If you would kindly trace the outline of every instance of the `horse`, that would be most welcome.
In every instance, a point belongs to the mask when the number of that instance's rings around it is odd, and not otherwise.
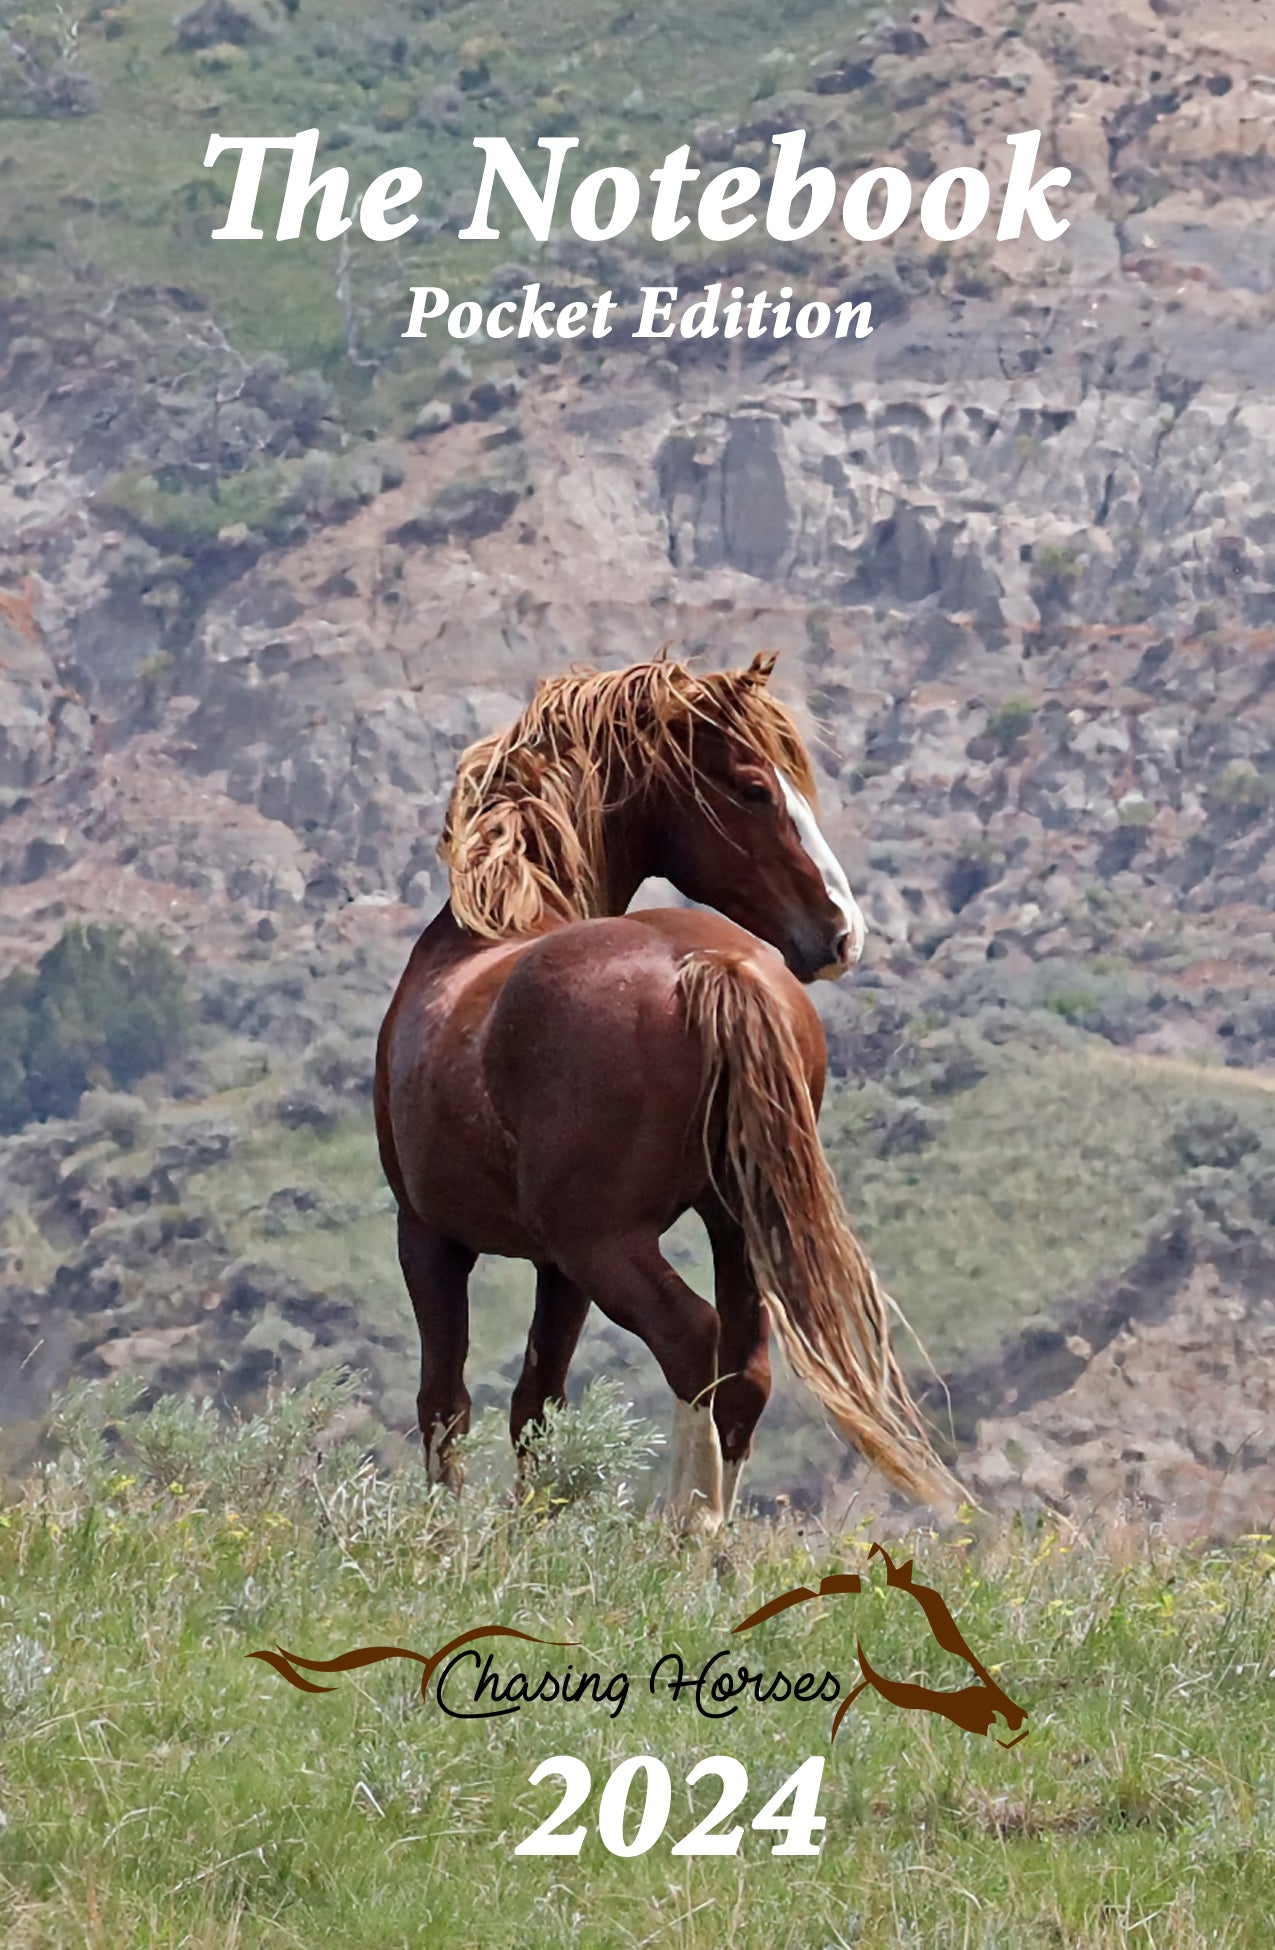
[[[937,1455],[890,1345],[888,1302],[851,1227],[817,1133],[827,1062],[822,1026],[805,985],[846,975],[861,955],[866,927],[845,875],[817,825],[812,765],[792,715],[768,687],[775,657],[757,656],[746,670],[703,672],[665,654],[610,673],[578,668],[543,681],[515,723],[462,753],[440,840],[451,897],[417,940],[378,1036],[374,1107],[381,1163],[397,1204],[398,1256],[422,1342],[418,1418],[430,1479],[460,1487],[456,1440],[470,1427],[468,1279],[480,1254],[526,1259],[536,1266],[535,1310],[509,1417],[515,1452],[551,1402],[564,1403],[567,1371],[590,1306],[647,1343],[674,1397],[670,1511],[689,1530],[713,1532],[727,1516],[771,1386],[769,1334],[842,1432],[906,1494],[952,1510],[963,1493]],[[663,1256],[660,1237],[688,1209],[701,1216],[712,1250],[715,1305],[695,1293]],[[648,877],[662,877],[697,907],[625,910]]]

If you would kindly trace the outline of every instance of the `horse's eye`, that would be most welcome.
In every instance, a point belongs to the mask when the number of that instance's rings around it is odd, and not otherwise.
[[[740,785],[739,796],[746,803],[760,806],[774,804],[773,796],[768,787],[760,783],[747,782]]]

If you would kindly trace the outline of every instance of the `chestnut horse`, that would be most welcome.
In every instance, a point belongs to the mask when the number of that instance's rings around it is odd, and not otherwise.
[[[458,1484],[452,1441],[469,1426],[467,1280],[480,1253],[525,1258],[537,1265],[536,1307],[510,1419],[514,1443],[563,1394],[567,1370],[591,1302],[649,1346],[675,1397],[672,1510],[707,1531],[722,1521],[770,1390],[768,1335],[773,1324],[790,1363],[845,1433],[908,1493],[950,1505],[961,1490],[936,1457],[889,1345],[886,1301],[848,1222],[816,1131],[826,1069],[823,1030],[803,983],[844,974],[860,956],[865,926],[843,873],[815,823],[812,768],[792,718],[767,689],[773,657],[739,671],[700,674],[663,657],[612,673],[577,672],[547,680],[513,726],[462,754],[439,852],[450,868],[450,901],[418,940],[380,1033],[374,1102],[383,1167],[398,1204],[398,1253],[422,1340],[419,1422],[432,1478]],[[716,1308],[694,1292],[663,1257],[660,1237],[689,1208],[701,1215],[713,1249]],[[716,913],[681,908],[625,912],[641,882],[656,875]]]

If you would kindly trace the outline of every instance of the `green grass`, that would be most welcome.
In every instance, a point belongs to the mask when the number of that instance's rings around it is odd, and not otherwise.
[[[173,0],[127,0],[112,38],[92,19],[80,21],[76,67],[98,84],[100,112],[70,117],[0,115],[0,169],[24,187],[0,212],[0,277],[33,291],[58,274],[104,285],[177,282],[210,300],[244,352],[282,352],[293,366],[319,366],[358,396],[370,379],[347,361],[333,245],[211,242],[228,203],[234,160],[205,173],[202,160],[210,133],[281,135],[318,125],[321,165],[348,168],[354,192],[399,162],[419,168],[427,185],[417,207],[440,233],[414,232],[403,247],[353,242],[350,279],[364,334],[399,367],[381,378],[375,424],[389,424],[408,396],[428,397],[437,341],[400,346],[410,284],[430,282],[473,296],[498,264],[535,263],[541,249],[510,226],[498,244],[460,243],[455,233],[471,215],[481,170],[473,136],[500,133],[531,149],[542,134],[570,132],[582,138],[564,178],[564,196],[591,169],[622,162],[646,173],[706,121],[738,122],[761,98],[805,85],[812,57],[860,32],[865,6],[800,0],[779,21],[762,0],[634,9],[610,0],[580,0],[549,10],[531,0],[507,0],[496,33],[488,0],[433,6],[390,0],[353,14],[343,0],[308,0],[268,43],[246,47],[218,67],[175,46]],[[277,206],[282,176],[263,191],[262,212]],[[0,26],[23,10],[10,0],[0,7]]]
[[[1095,1036],[1071,1049],[1038,1051],[1020,1043],[1002,1048],[984,1080],[942,1102],[947,1120],[935,1141],[916,1154],[874,1158],[856,1143],[859,1101],[852,1089],[838,1094],[825,1116],[825,1139],[856,1221],[881,1275],[941,1367],[986,1354],[1031,1319],[1055,1319],[1100,1280],[1120,1271],[1137,1256],[1151,1221],[1171,1205],[1183,1168],[1170,1142],[1173,1129],[1209,1099],[1231,1105],[1260,1133],[1275,1135],[1275,1098],[1224,1069],[1126,1058]]]
[[[296,1470],[321,1416],[285,1401],[239,1444],[171,1417],[157,1440],[117,1416],[125,1440],[82,1447],[0,1515],[0,1701],[8,1719],[0,1761],[0,1912],[10,1950],[336,1945],[361,1950],[445,1943],[467,1950],[675,1945],[684,1950],[915,1946],[922,1950],[1138,1945],[1266,1950],[1275,1837],[1275,1787],[1267,1737],[1274,1554],[1266,1537],[1227,1550],[1174,1550],[1132,1531],[1074,1542],[1047,1528],[897,1539],[1030,1719],[1030,1737],[1009,1752],[927,1715],[903,1714],[867,1693],[828,1750],[828,1706],[753,1706],[715,1723],[644,1685],[654,1658],[675,1648],[694,1666],[727,1644],[730,1627],[765,1597],[833,1570],[863,1569],[866,1594],[803,1606],[749,1636],[753,1668],[850,1672],[858,1632],[879,1671],[944,1687],[967,1679],[865,1558],[866,1539],[745,1521],[714,1545],[683,1545],[658,1518],[629,1509],[606,1470],[608,1408],[594,1420],[600,1489],[548,1520],[481,1482],[459,1504],[410,1475],[374,1478],[338,1449],[309,1484]],[[619,1718],[594,1705],[530,1706],[514,1717],[466,1724],[419,1700],[417,1669],[400,1661],[337,1677],[329,1695],[301,1696],[247,1653],[277,1643],[311,1658],[387,1640],[428,1652],[470,1625],[497,1621],[577,1643],[575,1665],[635,1681]],[[826,1754],[822,1855],[784,1861],[747,1827],[738,1858],[677,1858],[666,1845],[692,1821],[685,1773],[717,1752],[745,1762],[750,1782],[744,1821],[807,1755]],[[669,1837],[638,1859],[609,1856],[593,1831],[598,1788],[619,1759],[647,1752],[666,1762],[675,1788]],[[595,1780],[580,1859],[517,1858],[511,1850],[556,1803],[557,1783],[529,1786],[533,1767],[561,1751],[584,1758]],[[535,1647],[501,1651],[501,1669],[541,1670]],[[697,1818],[715,1795],[704,1782],[693,1799]]]

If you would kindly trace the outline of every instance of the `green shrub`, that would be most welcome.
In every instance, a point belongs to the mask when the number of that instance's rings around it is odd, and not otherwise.
[[[622,1509],[633,1504],[635,1483],[643,1476],[664,1439],[660,1431],[634,1411],[615,1382],[600,1376],[586,1387],[576,1408],[562,1409],[550,1402],[543,1423],[526,1431],[520,1489],[522,1500],[534,1511],[549,1513],[568,1506],[604,1501]],[[504,1459],[508,1440],[503,1416],[485,1415],[466,1445],[467,1459],[477,1456],[487,1463],[493,1450]]]
[[[180,1497],[185,1508],[233,1509],[248,1514],[285,1505],[312,1474],[317,1448],[354,1402],[359,1379],[348,1371],[333,1369],[303,1387],[278,1389],[258,1415],[226,1417],[210,1399],[168,1394],[146,1407],[141,1380],[129,1375],[72,1384],[56,1402],[49,1428],[60,1453],[58,1469],[94,1497],[102,1497],[119,1484],[121,1468],[141,1496]]]
[[[1083,562],[1077,550],[1067,546],[1050,545],[1037,549],[1033,560],[1030,584],[1031,593],[1044,618],[1066,609],[1072,601],[1083,572]]]
[[[224,540],[281,542],[303,533],[308,515],[323,520],[344,520],[387,488],[401,484],[405,471],[401,451],[390,442],[369,442],[338,455],[317,448],[295,459],[266,459],[200,484],[177,482],[137,467],[107,479],[95,498],[94,508],[104,520],[129,526],[153,546],[181,559]]]
[[[1035,706],[1031,700],[1023,697],[1010,697],[989,718],[987,726],[988,735],[995,740],[998,748],[1002,753],[1008,753],[1017,740],[1029,731],[1034,720]]]
[[[0,10],[0,117],[74,116],[92,112],[100,106],[100,95],[94,80],[77,66],[77,31],[61,7],[23,10],[4,5]]]
[[[97,511],[107,519],[128,523],[156,547],[182,555],[214,543],[225,530],[241,528],[272,540],[283,540],[300,521],[304,502],[303,461],[270,461],[223,478],[215,489],[212,485],[194,487],[173,485],[141,469],[127,470],[106,482],[94,500]]]
[[[144,935],[128,936],[118,927],[76,924],[43,956],[34,970],[17,970],[0,984],[0,1128],[15,1129],[30,1119],[71,1114],[89,1085],[127,1088],[147,1074],[163,1067],[184,1045],[193,1018],[183,971],[161,941]]]
[[[1047,545],[1037,550],[1033,559],[1034,579],[1052,583],[1072,584],[1079,579],[1081,572],[1081,560],[1077,550],[1071,547],[1058,545]]]
[[[1189,1171],[1200,1167],[1234,1172],[1246,1156],[1261,1149],[1261,1136],[1257,1130],[1229,1104],[1202,1098],[1171,1134],[1171,1144],[1176,1155]]]
[[[1084,1023],[1097,1007],[1097,997],[1088,989],[1062,990],[1044,999],[1041,1006],[1071,1023]]]
[[[1228,766],[1210,787],[1210,797],[1220,805],[1249,810],[1264,810],[1275,798],[1275,779],[1248,764],[1236,763]]]

